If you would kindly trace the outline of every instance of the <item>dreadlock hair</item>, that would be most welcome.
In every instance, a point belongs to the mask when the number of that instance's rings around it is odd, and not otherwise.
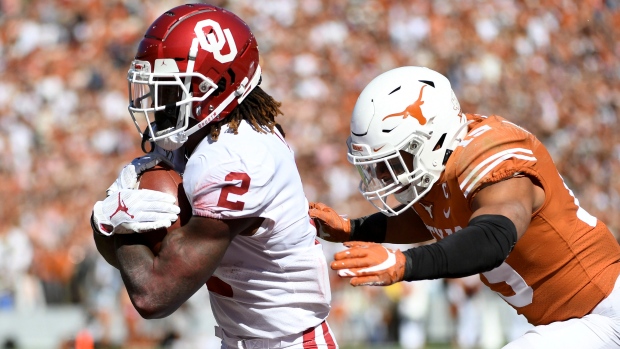
[[[278,125],[274,119],[278,114],[283,115],[280,109],[281,103],[277,101],[258,86],[256,86],[241,103],[234,108],[227,117],[215,123],[208,125],[211,138],[215,141],[219,138],[221,127],[227,124],[234,133],[238,134],[238,128],[242,120],[247,120],[257,132],[263,133],[267,133],[266,128],[272,133]]]

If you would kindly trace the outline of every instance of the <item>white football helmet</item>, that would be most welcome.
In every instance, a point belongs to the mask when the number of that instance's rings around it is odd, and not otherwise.
[[[364,88],[357,101],[352,114],[351,127],[351,135],[347,141],[349,162],[356,166],[362,178],[359,189],[363,196],[381,212],[389,216],[398,215],[410,207],[427,193],[443,172],[448,157],[467,133],[467,121],[453,92],[449,80],[439,73],[425,67],[406,66],[387,71],[374,79]],[[403,206],[399,209],[388,204],[387,199],[392,193]],[[400,152],[410,153],[414,159],[411,164],[406,162]]]

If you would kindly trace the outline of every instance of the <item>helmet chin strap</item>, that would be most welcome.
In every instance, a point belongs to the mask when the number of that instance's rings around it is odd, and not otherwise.
[[[180,148],[187,140],[189,138],[182,132],[157,140],[148,142],[153,143],[160,148],[167,151],[173,151]],[[148,128],[143,132],[142,149],[146,154],[145,144],[151,137]],[[154,124],[152,127],[154,133],[157,133],[158,124]],[[153,148],[150,149],[153,150]]]
[[[394,194],[395,199],[402,204],[409,204],[412,200],[412,193],[411,193],[413,185],[410,185],[409,187],[402,192]]]
[[[155,142],[157,146],[165,150],[169,151],[173,151],[180,148],[187,140],[189,138],[183,133],[179,133],[173,135],[169,137],[164,138]]]
[[[141,149],[144,153],[148,153],[152,151],[154,148],[154,146],[152,142],[150,140],[149,142],[150,136],[147,126],[147,129],[143,132],[142,136],[141,145]],[[152,149],[148,150],[146,148],[146,144],[150,142],[151,148]]]

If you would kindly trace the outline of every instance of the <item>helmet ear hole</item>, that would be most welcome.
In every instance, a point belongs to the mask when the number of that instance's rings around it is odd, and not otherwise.
[[[215,92],[211,95],[213,96],[217,96],[219,95],[226,90],[227,84],[227,82],[225,78],[223,77],[217,82],[218,87]]]
[[[235,74],[233,70],[229,68],[227,71],[230,77],[230,83],[231,85],[235,84],[236,79],[235,78]]]
[[[446,137],[446,133],[443,133],[439,140],[438,141],[433,148],[433,151],[435,151],[442,148],[443,145]]]

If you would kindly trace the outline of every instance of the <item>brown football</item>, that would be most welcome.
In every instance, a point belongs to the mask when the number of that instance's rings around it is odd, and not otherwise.
[[[182,177],[173,169],[165,165],[158,165],[143,172],[138,180],[138,189],[149,189],[164,192],[172,195],[177,198],[176,204],[180,207],[181,211],[176,221],[168,228],[161,228],[156,230],[140,233],[153,252],[157,254],[161,247],[161,242],[167,233],[177,228],[186,224],[191,217],[192,213],[191,206],[184,192],[182,181]]]

